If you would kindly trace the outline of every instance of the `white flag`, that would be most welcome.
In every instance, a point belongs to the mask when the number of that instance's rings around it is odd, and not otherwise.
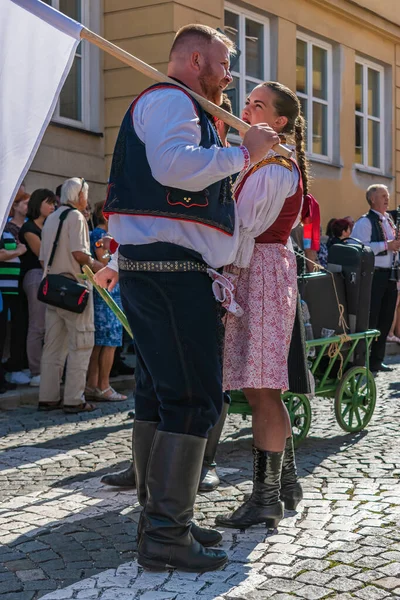
[[[10,206],[23,179],[31,164],[54,111],[59,94],[71,67],[80,37],[82,26],[39,0],[1,0],[0,39],[0,231],[2,231],[7,219]]]

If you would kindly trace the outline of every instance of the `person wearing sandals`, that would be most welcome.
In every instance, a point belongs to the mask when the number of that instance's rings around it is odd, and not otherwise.
[[[116,348],[122,345],[122,325],[115,315],[100,296],[94,289],[94,309],[95,343],[90,360],[85,391],[85,397],[90,400],[116,402],[126,400],[127,396],[117,392],[111,387],[109,379]],[[97,225],[90,235],[90,242],[92,257],[106,266],[110,259],[110,255],[105,248],[102,240],[107,234],[107,223],[102,213],[104,201],[95,204],[94,215]],[[110,293],[116,303],[122,308],[120,294],[119,283]]]
[[[47,305],[45,320],[45,337],[41,363],[41,373],[39,393],[39,410],[50,410],[61,408],[67,413],[89,412],[97,409],[98,405],[85,401],[84,392],[88,366],[94,343],[94,322],[92,293],[83,312],[78,314],[61,308]],[[91,256],[88,226],[82,213],[87,206],[89,186],[83,178],[74,177],[65,181],[62,187],[61,198],[62,205],[59,209],[48,216],[42,230],[42,237],[39,258],[46,273],[60,221],[60,216],[65,210],[69,212],[63,223],[57,247],[50,270],[50,274],[63,274],[75,279],[81,271],[81,265],[88,265],[95,273],[105,265]],[[64,393],[63,406],[60,400],[60,385],[66,359],[67,363]]]
[[[253,447],[253,493],[234,513],[217,516],[216,523],[221,526],[243,529],[259,523],[275,528],[283,517],[283,502],[288,509],[295,509],[302,496],[302,490],[297,478],[290,419],[280,393],[289,388],[288,358],[298,300],[296,259],[289,238],[292,229],[300,219],[303,197],[308,191],[307,165],[304,148],[304,124],[298,99],[290,89],[276,82],[267,82],[256,87],[249,96],[241,118],[251,125],[266,122],[280,134],[295,134],[297,161],[285,158],[270,151],[266,158],[244,170],[236,181],[234,194],[237,202],[240,236],[238,252],[232,266],[225,271],[236,284],[236,299],[244,312],[240,318],[228,312],[226,322],[223,373],[224,389],[242,389],[252,409]]]

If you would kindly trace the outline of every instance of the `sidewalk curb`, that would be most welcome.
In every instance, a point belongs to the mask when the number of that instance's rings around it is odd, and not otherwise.
[[[23,406],[29,405],[38,406],[39,387],[31,387],[27,385],[24,386],[18,386],[17,389],[9,391],[7,393],[0,395],[0,410],[8,410]],[[111,386],[118,391],[133,392],[135,384],[135,380],[134,375],[123,375],[110,379]],[[63,392],[63,384],[61,387],[61,392]]]

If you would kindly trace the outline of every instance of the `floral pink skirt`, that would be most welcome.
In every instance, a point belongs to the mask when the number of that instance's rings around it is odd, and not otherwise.
[[[235,297],[237,301],[244,311],[243,317],[238,318],[227,312],[226,322],[223,371],[224,389],[229,390],[248,388],[288,389],[288,371],[287,362],[296,309],[297,295],[297,271],[294,253],[281,244],[256,244],[249,268],[240,269]]]

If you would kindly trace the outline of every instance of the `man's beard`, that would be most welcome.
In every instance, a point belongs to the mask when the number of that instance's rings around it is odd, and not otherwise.
[[[200,86],[206,98],[219,106],[222,102],[222,90],[219,84],[210,83],[210,79],[212,82],[213,76],[212,71],[209,63],[207,63],[204,68],[201,75],[199,76],[199,80]]]

